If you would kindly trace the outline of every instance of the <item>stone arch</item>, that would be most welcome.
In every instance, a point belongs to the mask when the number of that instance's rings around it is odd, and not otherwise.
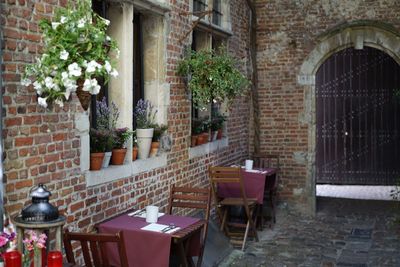
[[[311,214],[315,214],[316,208],[315,156],[316,138],[316,118],[315,95],[315,74],[323,62],[334,53],[349,47],[353,47],[356,49],[361,49],[365,46],[369,46],[383,51],[389,55],[400,64],[400,33],[393,27],[385,23],[373,21],[357,21],[355,22],[342,24],[332,29],[318,37],[318,43],[304,61],[300,69],[297,79],[298,84],[304,87],[305,91],[304,98],[304,112],[301,117],[302,122],[308,125],[308,143],[307,166],[307,172],[305,193],[307,198]]]

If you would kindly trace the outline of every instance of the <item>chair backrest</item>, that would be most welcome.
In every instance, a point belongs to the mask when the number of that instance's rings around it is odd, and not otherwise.
[[[280,164],[279,157],[280,156],[276,155],[260,154],[262,153],[253,155],[254,165],[254,167],[259,168],[274,168],[278,169],[280,168]]]
[[[218,184],[231,183],[229,184],[237,183],[240,188],[241,197],[238,197],[243,199],[244,206],[247,214],[249,216],[249,212],[247,196],[246,196],[244,184],[242,176],[242,172],[240,167],[215,167],[209,166],[209,175],[212,192],[216,201],[219,199],[218,192]]]
[[[120,266],[124,267],[128,267],[128,262],[125,249],[123,233],[119,231],[116,235],[110,234],[86,233],[78,233],[70,232],[66,230],[63,237],[65,250],[68,262],[75,265],[76,263],[73,251],[72,241],[77,241],[80,243],[85,264],[85,266],[90,267],[106,267],[111,266],[109,262],[107,248],[105,245],[108,243],[115,243],[118,249],[120,261]]]
[[[208,188],[179,187],[178,187],[177,188],[174,184],[171,188],[169,199],[169,203],[167,209],[167,213],[172,215],[172,210],[174,207],[179,208],[183,208],[196,209],[203,210],[205,214],[205,219],[207,222],[203,234],[202,242],[203,240],[204,242],[207,234],[209,217],[210,217],[211,193],[210,187]]]

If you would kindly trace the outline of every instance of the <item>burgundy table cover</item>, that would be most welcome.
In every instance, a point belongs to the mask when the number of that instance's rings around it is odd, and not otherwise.
[[[100,233],[109,233],[113,234],[119,231],[123,231],[128,262],[130,267],[161,267],[169,265],[170,247],[172,238],[170,234],[154,232],[139,229],[149,224],[144,220],[146,219],[130,216],[125,214],[100,224],[98,228]],[[169,215],[160,216],[157,223],[167,225],[173,223],[182,229],[195,223],[200,220],[197,218]],[[110,264],[114,266],[120,266],[117,248],[118,247],[110,245],[108,250],[109,252]],[[193,251],[199,252],[200,240],[200,234],[193,237],[190,244],[190,249],[191,255],[196,255]]]
[[[258,204],[263,204],[264,193],[266,177],[275,173],[275,169],[255,169],[251,171],[247,171],[242,168],[242,174],[246,195],[247,198],[256,198]],[[240,185],[236,183],[227,183],[223,184],[218,184],[218,196],[225,198],[228,197],[241,197]]]

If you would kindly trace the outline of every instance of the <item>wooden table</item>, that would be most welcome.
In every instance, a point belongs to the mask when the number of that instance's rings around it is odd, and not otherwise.
[[[123,230],[125,239],[125,245],[127,252],[129,266],[151,267],[155,266],[160,267],[169,265],[169,258],[171,250],[176,253],[180,261],[183,266],[189,266],[193,264],[191,257],[199,254],[201,232],[204,228],[206,221],[197,218],[169,215],[160,216],[158,223],[167,225],[173,222],[177,226],[182,228],[170,234],[143,230],[141,228],[147,225],[144,218],[133,217],[123,214],[99,224],[95,227],[102,233],[115,233]],[[118,265],[118,259],[113,251],[117,248],[108,247],[111,264]]]

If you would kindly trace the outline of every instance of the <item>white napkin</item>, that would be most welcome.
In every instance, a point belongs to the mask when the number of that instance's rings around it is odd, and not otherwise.
[[[141,228],[143,230],[158,232],[162,232],[162,230],[170,226],[168,225],[159,224],[155,223],[152,223],[148,225]],[[168,233],[166,234],[172,233],[180,229],[180,227],[176,227],[174,228],[169,230],[163,233]]]
[[[133,212],[132,212],[128,214],[128,216],[132,216],[142,218],[146,218],[146,211],[141,212],[143,211],[142,210],[138,210]],[[165,215],[165,213],[161,213],[159,211],[158,215],[158,218],[164,215]]]
[[[263,171],[252,169],[250,170],[246,170],[246,172],[257,173],[262,173]]]

